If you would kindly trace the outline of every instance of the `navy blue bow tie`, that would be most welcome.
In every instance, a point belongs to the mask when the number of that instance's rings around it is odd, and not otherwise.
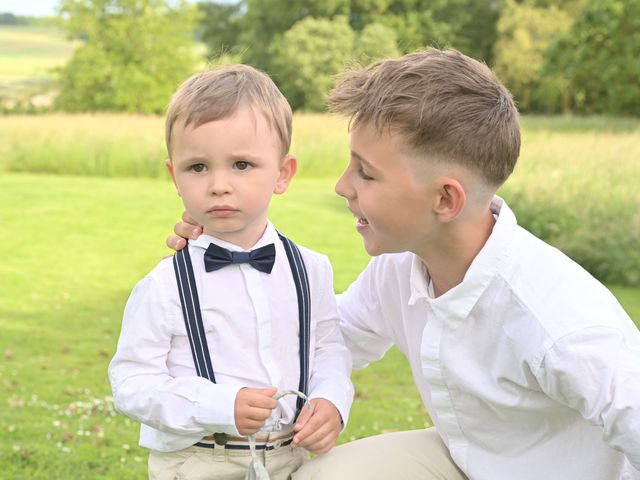
[[[253,267],[261,272],[270,273],[273,267],[276,253],[274,244],[267,245],[248,252],[237,252],[228,250],[213,243],[211,243],[204,254],[204,262],[206,272],[214,271],[222,268],[230,264],[248,263]]]

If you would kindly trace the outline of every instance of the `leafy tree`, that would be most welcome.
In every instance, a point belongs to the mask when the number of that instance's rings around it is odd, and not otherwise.
[[[242,21],[243,29],[240,42],[244,47],[243,60],[257,67],[267,71],[271,70],[272,61],[273,43],[298,22],[308,17],[330,19],[340,15],[349,15],[349,0],[245,0],[246,12]]]
[[[567,13],[572,16],[576,15],[582,7],[586,0],[515,0],[519,3],[528,3],[532,6],[544,9],[551,8],[555,8],[563,11]]]
[[[640,15],[640,0],[593,0],[586,2],[576,17],[569,32],[552,44],[547,53],[542,74],[553,79],[558,83],[564,82],[570,105],[573,110],[580,113],[597,113],[631,115],[640,116],[640,89],[635,88],[640,77]]]
[[[396,33],[391,29],[383,25],[376,23],[367,24],[357,37],[354,48],[354,54],[356,59],[363,64],[367,64],[375,60],[386,58],[397,57],[400,53],[397,47]]]
[[[536,93],[540,86],[540,70],[544,54],[553,36],[566,32],[571,27],[571,19],[569,14],[553,6],[546,8],[535,7],[531,2],[517,3],[513,0],[507,0],[497,27],[498,39],[495,45],[495,55],[494,68],[498,76],[510,89],[522,110],[530,110],[535,107]]]
[[[496,25],[504,0],[353,0],[352,17],[363,25],[373,22],[378,22],[394,29],[398,37],[398,44],[401,50],[405,52],[423,48],[428,45],[440,47],[454,47],[474,57],[491,63],[496,35]],[[365,9],[373,5],[377,6],[369,11]]]
[[[303,109],[319,111],[324,109],[326,95],[333,83],[332,77],[341,71],[352,56],[355,35],[348,23],[346,17],[340,16],[332,20],[322,19],[306,18],[297,23],[274,43],[272,49],[274,79],[279,85],[294,109]]]
[[[60,94],[57,99],[57,106],[67,111],[94,111],[103,110],[154,113],[163,112],[172,93],[180,82],[193,71],[196,64],[192,38],[196,17],[196,9],[183,0],[178,2],[158,0],[62,0],[59,7],[62,23],[70,37],[85,39],[84,44],[78,48],[70,62],[60,70]]]
[[[379,16],[388,12],[390,6],[395,0],[350,0],[350,25],[357,31],[361,31],[366,25],[377,21]]]
[[[226,52],[236,52],[240,50],[240,37],[243,27],[244,12],[242,2],[228,4],[224,4],[213,2],[201,2],[197,5],[201,13],[199,38],[206,45],[209,52],[217,56]]]

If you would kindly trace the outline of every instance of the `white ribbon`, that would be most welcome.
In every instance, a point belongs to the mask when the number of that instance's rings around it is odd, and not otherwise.
[[[256,448],[256,439],[255,434],[247,436],[250,448],[250,452],[252,457],[249,467],[245,476],[245,480],[269,480],[269,474],[264,464],[257,455]],[[276,393],[273,397],[276,401],[286,395],[293,394],[305,400],[304,408],[311,410],[311,406],[309,403],[306,395],[296,390],[285,390]]]

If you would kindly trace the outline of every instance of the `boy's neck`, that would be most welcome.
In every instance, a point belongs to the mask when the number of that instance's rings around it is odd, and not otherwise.
[[[205,228],[203,232],[205,234],[215,238],[232,244],[245,250],[248,250],[254,247],[264,235],[268,225],[268,221],[265,220],[264,225],[260,225],[252,229],[250,229],[246,232],[241,232],[240,234],[228,233],[222,233],[214,231],[210,231]]]
[[[448,225],[439,241],[432,245],[423,252],[415,252],[423,261],[431,279],[436,297],[442,295],[462,282],[467,271],[477,255],[483,247],[490,236],[495,222],[492,212],[488,209],[485,215],[479,216],[475,222],[464,222]]]

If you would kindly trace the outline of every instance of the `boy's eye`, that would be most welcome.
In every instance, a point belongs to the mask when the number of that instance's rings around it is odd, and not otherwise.
[[[204,164],[200,163],[199,164],[195,164],[190,167],[191,170],[197,173],[198,173],[202,172],[206,170],[206,166]]]
[[[366,174],[364,170],[361,168],[359,168],[358,171],[357,170],[359,176],[364,180],[373,180],[373,177],[370,176]]]
[[[245,170],[249,168],[250,167],[250,163],[246,161],[237,161],[239,162],[235,162],[234,167],[239,170]]]

